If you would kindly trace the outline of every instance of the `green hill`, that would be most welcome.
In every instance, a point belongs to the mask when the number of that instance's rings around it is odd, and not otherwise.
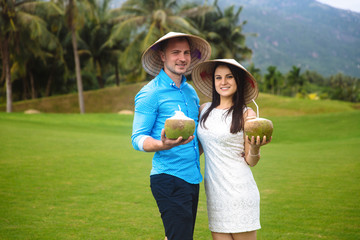
[[[359,108],[359,104],[355,104],[347,102],[328,100],[315,100],[291,98],[261,93],[256,101],[260,109],[260,116],[297,116],[309,114],[327,113],[336,112],[352,111]],[[134,110],[134,98],[137,93],[146,82],[133,84],[123,85],[119,87],[110,87],[102,89],[84,92],[85,109],[87,113],[116,113],[122,110]],[[13,103],[13,112],[23,112],[29,109],[35,109],[45,113],[79,113],[78,101],[78,97],[77,93],[64,95],[17,102]],[[202,103],[210,101],[199,92],[200,102]],[[6,105],[0,105],[0,111],[6,111]],[[252,103],[250,106],[257,109]]]

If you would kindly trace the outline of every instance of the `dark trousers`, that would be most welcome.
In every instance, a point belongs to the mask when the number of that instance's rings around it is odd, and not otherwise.
[[[199,184],[191,184],[181,179],[171,175],[166,174],[150,175],[150,184],[152,193],[157,203],[161,216],[165,230],[165,234],[169,240],[192,240],[194,231],[199,195]]]

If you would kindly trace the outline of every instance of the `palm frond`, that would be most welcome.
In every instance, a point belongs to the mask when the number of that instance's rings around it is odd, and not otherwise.
[[[142,16],[137,16],[139,17],[134,17],[123,21],[119,24],[116,24],[113,28],[113,30],[108,40],[104,45],[107,46],[111,47],[118,41],[122,40],[123,38],[127,38],[130,36],[130,32],[139,27],[144,21],[144,17]]]
[[[168,21],[179,31],[194,34],[199,34],[199,30],[190,24],[190,22],[181,17],[175,16],[169,16],[168,19]]]
[[[156,28],[156,24],[154,21],[150,26],[148,32],[147,32],[145,37],[141,44],[142,46],[141,51],[143,51],[149,46],[152,44],[164,34],[159,32],[159,29]],[[156,30],[158,31],[155,31]]]

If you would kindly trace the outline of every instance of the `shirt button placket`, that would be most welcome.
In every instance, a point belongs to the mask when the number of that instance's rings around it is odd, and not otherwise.
[[[180,88],[180,93],[182,96],[183,101],[186,107],[186,116],[190,117],[189,116],[188,105],[186,99],[186,98],[182,90]],[[183,112],[185,112],[184,110]]]

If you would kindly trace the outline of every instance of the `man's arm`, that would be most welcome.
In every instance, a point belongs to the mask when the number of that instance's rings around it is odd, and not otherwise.
[[[133,124],[132,144],[135,150],[143,151],[148,152],[154,152],[171,149],[176,146],[186,144],[193,140],[195,136],[190,136],[188,139],[184,140],[180,137],[177,139],[170,139],[165,137],[165,131],[166,130],[162,129],[161,136],[161,140],[154,139],[151,135],[152,130],[156,120],[156,115],[148,113],[135,112]]]

